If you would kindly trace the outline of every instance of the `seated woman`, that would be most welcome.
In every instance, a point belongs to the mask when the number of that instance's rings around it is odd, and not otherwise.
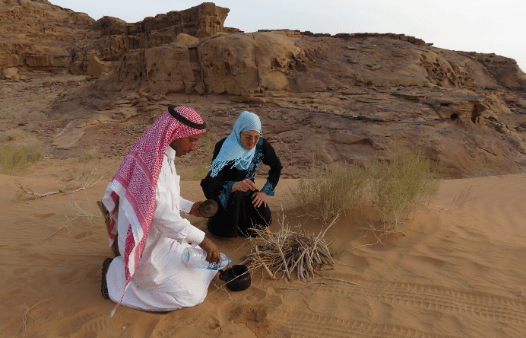
[[[207,223],[209,232],[219,237],[252,236],[256,234],[250,228],[264,228],[271,224],[271,212],[266,202],[267,196],[272,196],[279,180],[282,167],[281,163],[272,146],[262,137],[261,124],[258,115],[244,110],[235,123],[232,134],[218,142],[215,146],[211,168],[206,178],[201,181],[201,185],[206,198],[217,200],[219,208],[217,213]],[[254,181],[255,173],[260,162],[270,166],[270,169],[266,184],[259,191]]]

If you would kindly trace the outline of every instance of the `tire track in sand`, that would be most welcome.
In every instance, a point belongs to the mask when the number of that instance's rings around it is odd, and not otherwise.
[[[340,284],[334,284],[322,287],[317,291],[337,297],[349,297],[363,294],[370,299],[375,299],[386,303],[406,305],[423,309],[445,311],[460,314],[466,314],[486,320],[491,320],[526,327],[526,302],[507,297],[481,292],[472,292],[433,285],[406,283],[369,283],[365,282],[363,287],[352,287]]]
[[[274,313],[271,318],[273,322],[278,323],[290,329],[293,338],[300,337],[312,338],[327,337],[341,338],[357,337],[398,338],[415,337],[438,338],[453,338],[454,336],[441,335],[414,329],[402,326],[386,324],[378,324],[369,322],[349,320],[345,320],[330,316],[296,312],[291,315],[287,315],[284,313]]]

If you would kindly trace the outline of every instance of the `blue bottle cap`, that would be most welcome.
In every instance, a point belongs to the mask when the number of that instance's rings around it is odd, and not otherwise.
[[[182,260],[184,265],[187,266],[188,266],[187,264],[190,258],[190,256],[189,251],[185,250],[183,253],[183,255]]]

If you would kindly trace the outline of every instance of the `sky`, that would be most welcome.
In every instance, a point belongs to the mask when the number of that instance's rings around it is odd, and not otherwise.
[[[521,69],[526,72],[526,6],[526,0],[347,0],[212,0],[217,6],[229,8],[230,11],[224,25],[240,29],[246,32],[254,32],[260,29],[286,29],[308,31],[315,33],[394,33],[414,36],[441,48],[459,51],[473,51],[481,53],[493,53],[515,59]],[[87,14],[97,20],[104,16],[113,16],[130,23],[140,21],[149,16],[187,9],[200,4],[204,1],[178,0],[49,0],[53,4]]]

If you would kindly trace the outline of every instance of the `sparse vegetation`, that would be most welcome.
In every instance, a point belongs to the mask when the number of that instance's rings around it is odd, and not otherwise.
[[[384,225],[383,232],[401,232],[400,226],[407,218],[411,212],[415,210],[435,195],[438,189],[439,178],[439,174],[436,166],[434,167],[429,159],[424,156],[420,150],[413,150],[405,153],[399,148],[395,148],[394,152],[389,161],[374,160],[369,169],[371,176],[370,182],[371,200],[373,206],[379,213],[380,219]]]
[[[60,180],[63,182],[70,182],[76,179],[79,175],[80,174],[76,174],[79,172],[79,169],[75,168],[71,169],[73,170],[68,169],[63,171],[66,176]]]
[[[364,204],[368,204],[378,211],[379,218],[383,225],[383,229],[371,229],[385,233],[402,232],[401,225],[413,211],[437,193],[439,179],[439,172],[436,166],[418,150],[404,152],[399,148],[395,148],[389,161],[375,160],[367,167],[361,167],[355,164],[335,165],[314,173],[310,179],[301,179],[297,188],[291,189],[290,193],[295,201],[304,211],[307,215],[321,219],[324,224],[329,224],[338,214],[344,214]]]
[[[81,151],[79,155],[79,160],[80,162],[84,162],[93,159],[98,159],[102,158],[102,154],[97,150],[99,149],[86,149],[82,151]]]
[[[47,120],[47,115],[41,112],[32,112],[28,114],[29,120],[35,122]]]
[[[298,188],[290,191],[291,195],[301,207],[305,213],[313,217],[321,219],[324,224],[328,223],[338,215],[354,209],[360,205],[363,201],[367,180],[367,171],[363,168],[356,164],[346,164],[342,165],[335,165],[314,173],[312,178],[308,179],[301,179],[299,183]]]
[[[42,108],[40,107],[39,102],[27,101],[27,99],[20,102],[20,104],[13,107],[6,107],[0,111],[0,120],[10,121],[10,122],[18,124],[27,124],[33,122],[39,122],[47,120],[47,115],[38,109]]]
[[[91,171],[86,171],[81,174],[75,178],[66,183],[61,189],[44,193],[38,193],[30,189],[23,186],[19,183],[19,192],[23,195],[19,197],[19,200],[26,196],[33,199],[45,197],[52,195],[59,194],[69,194],[88,189],[98,183],[102,177],[96,177],[95,174],[96,168]],[[71,184],[76,181],[78,181],[78,187],[75,189],[70,189]]]
[[[24,133],[22,130],[18,129],[11,129],[1,133],[0,134],[0,142],[4,142],[20,140],[20,139],[24,138]]]
[[[25,145],[19,145],[17,146],[9,144],[0,145],[0,165],[3,169],[8,171],[15,170],[22,170],[26,168],[30,163],[34,163],[39,160],[43,158],[47,153],[47,149],[39,142],[32,142],[31,144]]]
[[[39,129],[40,129],[41,125],[40,123],[36,122],[31,122],[27,125],[27,129],[30,131],[35,131]]]
[[[64,117],[63,115],[59,113],[55,113],[52,117],[53,120],[57,121],[63,119]]]
[[[34,163],[46,156],[47,152],[47,148],[37,139],[34,136],[19,129],[11,129],[4,132],[0,133],[0,155],[0,168],[4,172],[8,173],[15,170],[22,170],[28,167],[29,163]]]
[[[81,217],[86,217],[91,225],[93,217],[102,217],[94,214],[88,197],[86,195],[87,204],[89,209],[85,210],[79,206],[77,202],[73,200],[73,201],[69,200],[66,204],[69,208],[71,212],[71,216],[69,215],[65,215],[66,221],[62,223],[64,225],[58,229],[48,237],[52,237],[62,229],[67,229],[70,233],[69,227],[73,225],[73,221]]]

